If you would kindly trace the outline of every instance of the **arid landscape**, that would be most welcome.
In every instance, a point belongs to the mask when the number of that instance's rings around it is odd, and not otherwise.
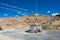
[[[44,40],[60,40],[60,23],[59,25],[60,21],[60,16],[59,15],[53,16],[52,17],[43,15],[39,16],[40,15],[35,15],[33,16],[24,16],[20,18],[11,17],[1,18],[0,19],[0,40],[41,40],[39,39]],[[41,26],[43,30],[42,32],[34,33],[30,33],[24,32],[30,28],[30,24],[34,25],[35,23],[35,17],[37,17],[37,22],[40,26],[41,24]]]
[[[52,17],[43,15],[39,16],[40,15],[34,15],[34,16],[24,16],[20,18],[11,17],[1,18],[0,19],[0,30],[4,30],[17,29],[28,29],[30,26],[30,24],[35,24],[35,16],[37,17],[37,23],[42,26],[43,29],[54,30],[60,30],[60,17],[58,16],[54,16]]]
[[[0,0],[0,40],[60,40],[60,0]]]

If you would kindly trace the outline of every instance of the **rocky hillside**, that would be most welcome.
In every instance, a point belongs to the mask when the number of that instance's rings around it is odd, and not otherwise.
[[[6,18],[0,18],[0,30],[4,30],[17,29],[26,29],[30,27],[30,24],[35,24],[36,19],[37,21],[37,23],[42,26],[43,29],[51,29],[49,30],[55,29],[59,29],[60,31],[60,17],[56,16],[52,17],[43,15],[41,16],[35,15],[33,16],[24,16],[21,18],[14,18],[10,17]],[[34,18],[37,17],[37,19]]]

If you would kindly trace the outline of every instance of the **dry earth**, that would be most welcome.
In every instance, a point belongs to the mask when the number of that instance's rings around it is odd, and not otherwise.
[[[52,18],[54,17],[46,16],[47,15],[38,16],[40,15],[36,15],[32,16],[24,16],[20,18],[9,17],[5,18],[0,18],[0,30],[4,30],[17,29],[25,29],[29,28],[31,24],[34,25],[36,20],[37,20],[38,25],[41,25],[43,29],[55,29],[56,31],[56,29],[60,30],[60,18],[56,17]],[[34,18],[38,17],[37,18],[37,19]]]
[[[40,33],[26,33],[25,30],[6,30],[4,31],[0,31],[0,40],[60,40],[60,31],[55,30],[57,31],[47,31],[47,30]]]

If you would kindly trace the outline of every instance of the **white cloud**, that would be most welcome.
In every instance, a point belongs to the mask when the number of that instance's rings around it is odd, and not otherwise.
[[[20,12],[22,11],[18,11],[18,14],[22,13]]]
[[[33,14],[36,15],[40,15],[37,13]]]
[[[54,16],[60,13],[53,13],[52,16]]]
[[[8,14],[4,14],[4,16],[8,16]]]
[[[27,14],[23,14],[21,15],[25,15]]]
[[[18,17],[18,15],[15,15],[15,17]]]
[[[50,11],[47,11],[47,13],[50,13]]]

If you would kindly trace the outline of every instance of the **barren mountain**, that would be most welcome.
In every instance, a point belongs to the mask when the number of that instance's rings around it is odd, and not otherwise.
[[[51,29],[49,30],[54,29],[60,29],[60,23],[59,25],[60,21],[60,17],[58,17],[58,15],[54,17],[47,16],[43,15],[41,16],[35,15],[33,16],[24,16],[20,18],[10,18],[12,17],[4,18],[0,18],[0,29],[3,30],[18,29],[28,29],[30,26],[30,24],[35,24],[36,20],[37,20],[37,23],[42,26],[43,29]],[[36,17],[37,19],[35,19]]]

